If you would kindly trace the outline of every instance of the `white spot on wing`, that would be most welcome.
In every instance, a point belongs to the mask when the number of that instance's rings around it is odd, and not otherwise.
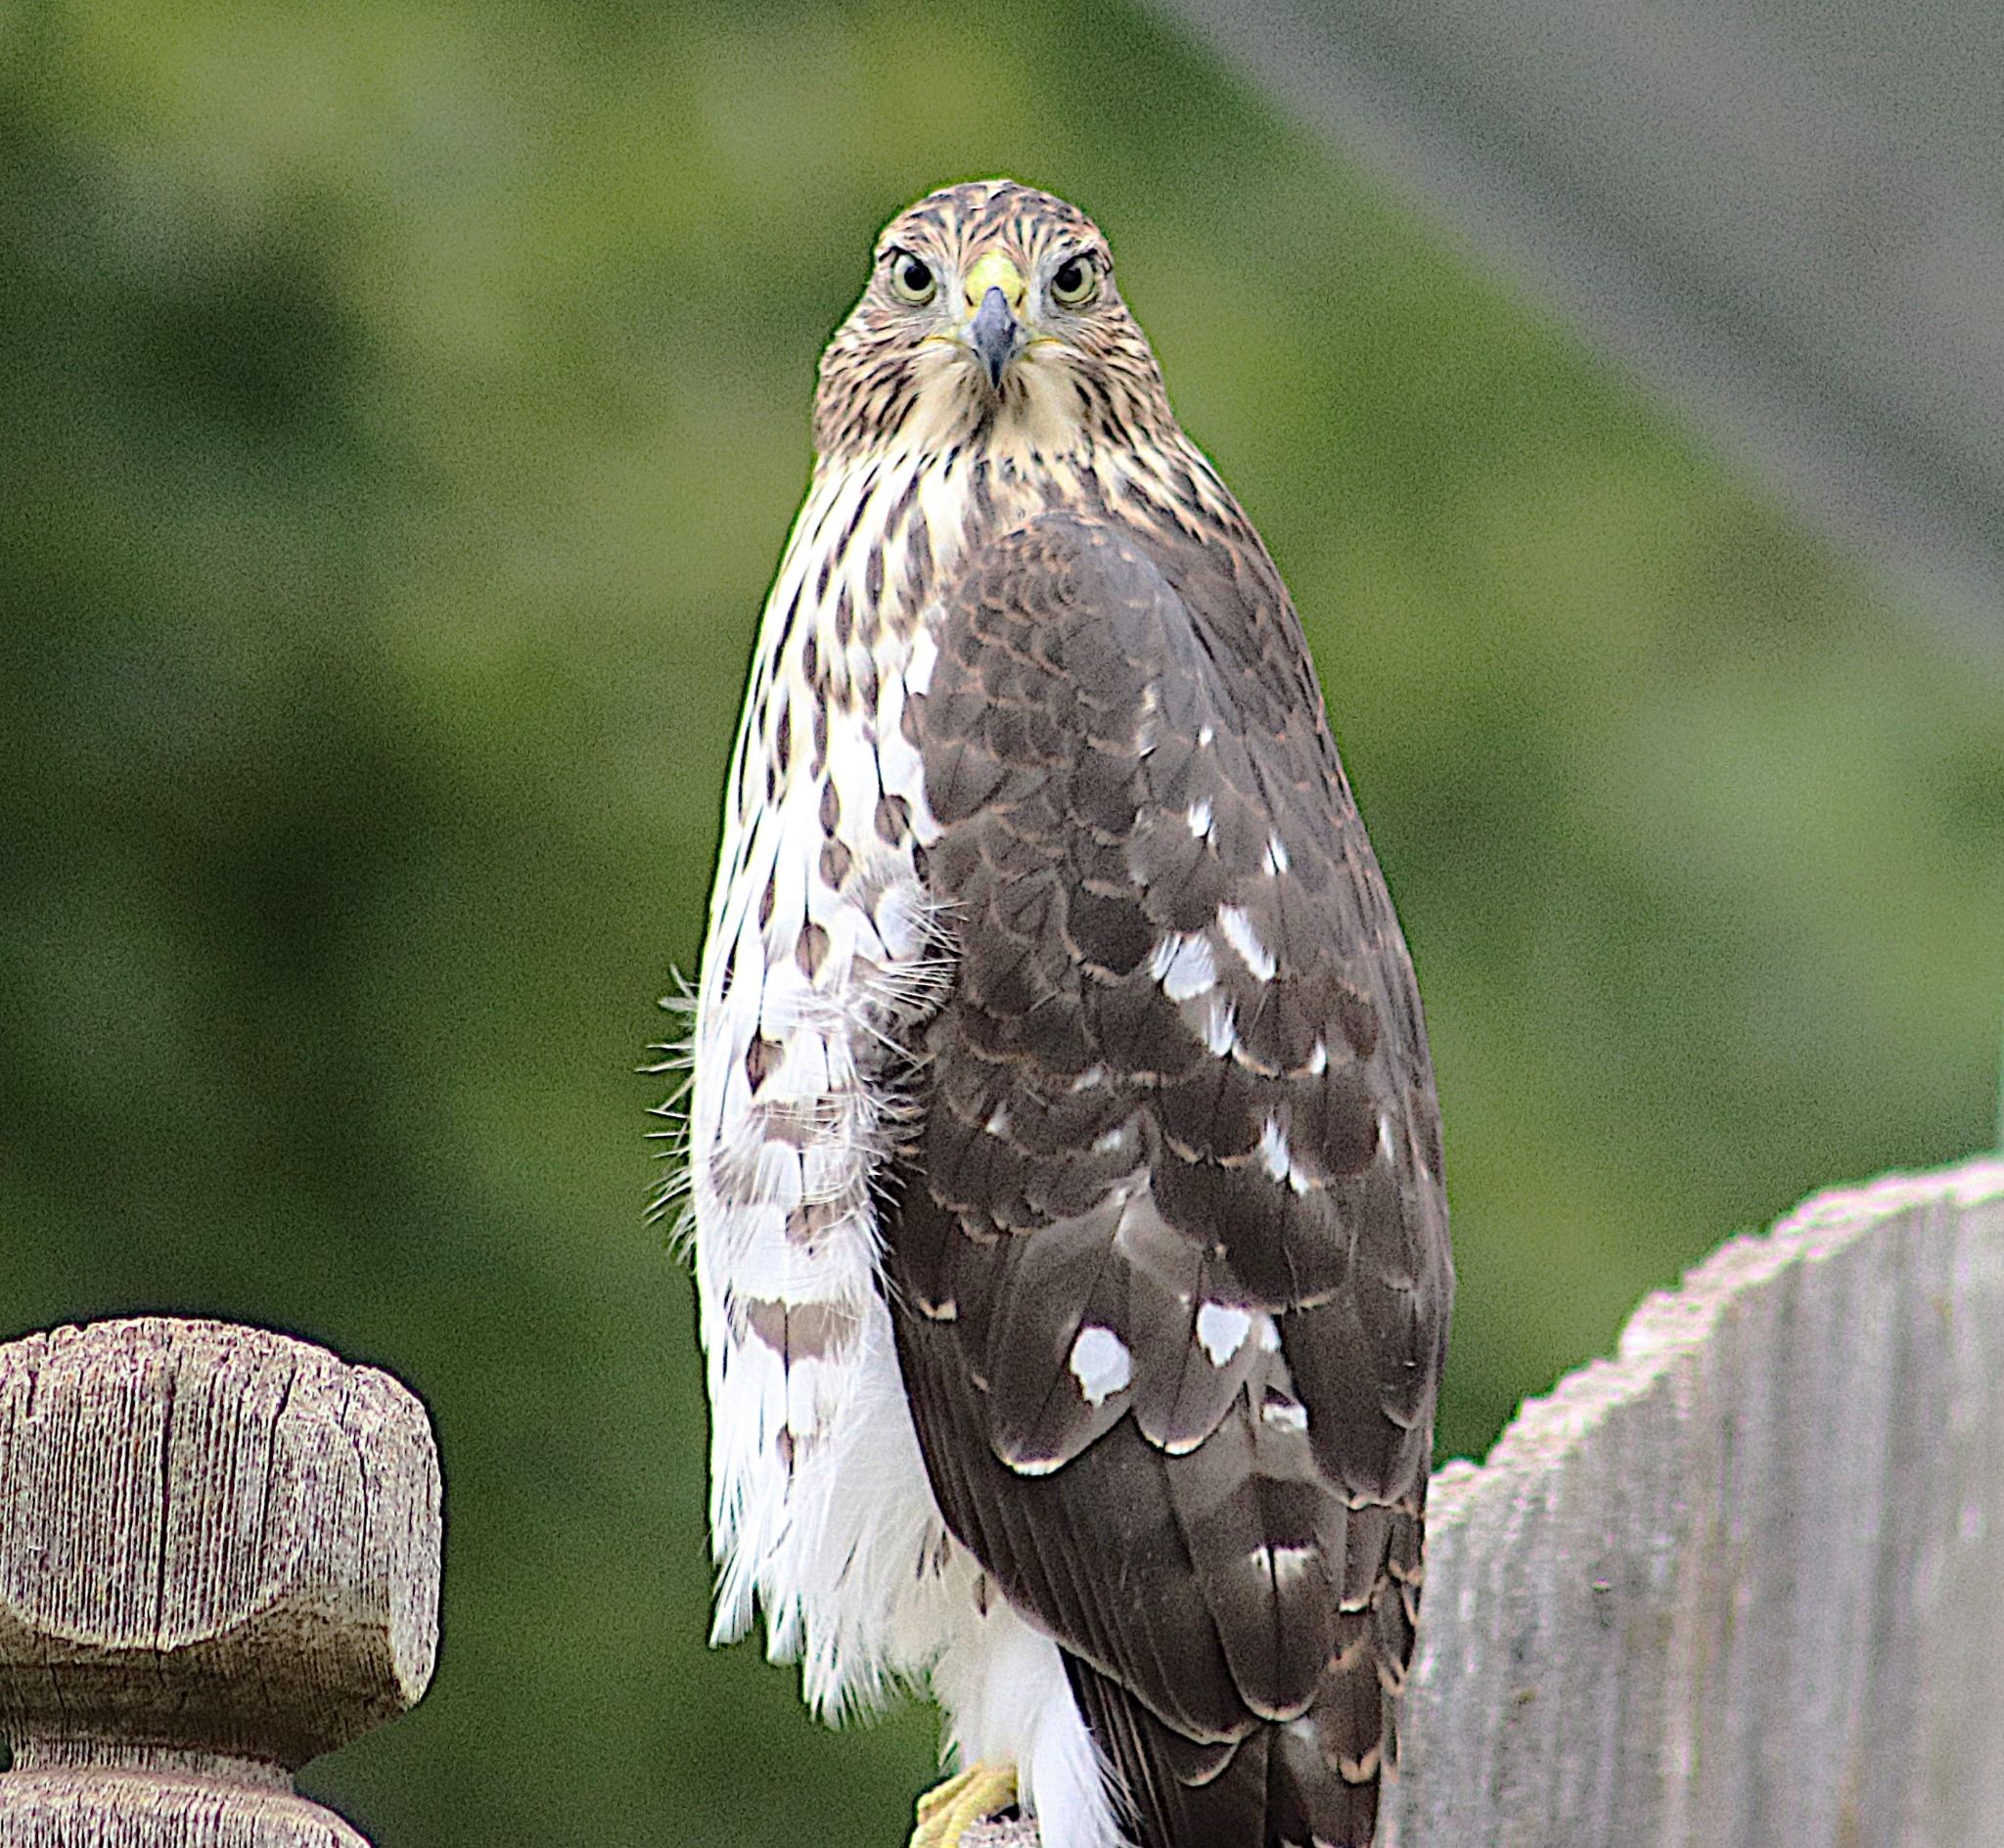
[[[1325,1041],[1318,1038],[1314,1045],[1308,1061],[1307,1070],[1310,1075],[1319,1075],[1326,1070],[1328,1063],[1328,1053]]]
[[[1235,1004],[1227,997],[1213,992],[1207,996],[1204,1028],[1207,1049],[1215,1056],[1227,1057],[1236,1046]]]
[[[1271,1315],[1263,1313],[1258,1316],[1255,1329],[1256,1343],[1262,1353],[1275,1353],[1281,1350],[1281,1340],[1277,1324]]]
[[[998,1104],[983,1126],[987,1134],[998,1137],[1004,1136],[1009,1132],[1010,1122],[1007,1104]]]
[[[1277,967],[1275,959],[1258,937],[1245,908],[1225,904],[1218,909],[1219,926],[1227,941],[1256,979],[1264,983],[1273,979]]]
[[[905,688],[909,694],[925,695],[929,690],[938,654],[937,646],[928,626],[921,624],[914,636],[903,676]]]
[[[1200,747],[1208,747],[1213,744],[1215,735],[1214,729],[1210,724],[1207,723],[1200,728],[1197,741]]]
[[[1263,1421],[1274,1427],[1303,1433],[1307,1426],[1307,1412],[1303,1406],[1293,1400],[1269,1397],[1262,1406],[1261,1415]]]
[[[1291,1153],[1285,1133],[1276,1117],[1268,1117],[1263,1127],[1259,1147],[1259,1156],[1269,1175],[1276,1181],[1285,1181],[1288,1177],[1291,1161]]]
[[[1276,1546],[1257,1551],[1267,1556],[1262,1560],[1254,1559],[1269,1570],[1277,1587],[1284,1588],[1290,1586],[1307,1571],[1316,1558],[1316,1549],[1311,1546]]]
[[[1138,755],[1147,755],[1155,749],[1158,741],[1157,718],[1159,700],[1155,685],[1151,683],[1144,688],[1140,700],[1139,713],[1134,735],[1134,747]]]
[[[1151,961],[1151,971],[1161,984],[1166,998],[1178,1002],[1195,998],[1210,990],[1216,979],[1215,955],[1207,938],[1202,931],[1184,934],[1170,933],[1158,942]]]
[[[1132,1357],[1126,1345],[1111,1329],[1094,1325],[1082,1327],[1072,1345],[1069,1366],[1087,1403],[1096,1408],[1128,1385],[1132,1375]]]
[[[1285,843],[1277,833],[1271,833],[1268,838],[1265,854],[1265,871],[1270,875],[1280,875],[1289,871],[1291,862]]]
[[[1213,809],[1210,801],[1207,797],[1191,804],[1186,813],[1186,821],[1193,837],[1207,838],[1213,832]]]
[[[1246,1341],[1253,1324],[1251,1313],[1242,1307],[1207,1301],[1200,1306],[1196,1320],[1196,1334],[1212,1366],[1221,1368],[1226,1365]]]

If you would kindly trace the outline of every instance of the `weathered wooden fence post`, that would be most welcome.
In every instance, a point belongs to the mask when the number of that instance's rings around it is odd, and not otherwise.
[[[1456,1464],[1435,1479],[1422,1636],[1405,1716],[1409,1751],[1383,1840],[1398,1848],[1993,1848],[2004,1836],[2004,1158],[1818,1194],[1766,1235],[1735,1239],[1630,1319],[1614,1359],[1591,1363],[1523,1409],[1480,1468]]]
[[[145,1319],[56,1330],[0,1347],[0,1727],[13,1746],[14,1768],[0,1779],[0,1848],[367,1848],[347,1823],[295,1793],[292,1774],[309,1759],[408,1709],[424,1691],[436,1657],[441,1485],[429,1421],[416,1398],[383,1372],[346,1366],[320,1348],[265,1330],[214,1323]]]

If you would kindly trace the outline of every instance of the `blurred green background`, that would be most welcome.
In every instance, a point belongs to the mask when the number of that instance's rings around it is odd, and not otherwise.
[[[294,1329],[400,1373],[434,1412],[450,1485],[445,1653],[420,1712],[308,1774],[387,1848],[496,1844],[896,1843],[933,1755],[929,1716],[825,1734],[754,1648],[705,1651],[704,1429],[689,1281],[642,1213],[655,1182],[645,1063],[672,966],[694,969],[726,754],[757,607],[805,475],[812,366],[886,216],[937,182],[1004,170],[1070,196],[1101,218],[1183,417],[1262,526],[1306,617],[1337,729],[1408,928],[1428,1003],[1446,1115],[1461,1290],[1441,1447],[1480,1454],[1520,1397],[1609,1343],[1639,1293],[1818,1185],[1953,1157],[1992,1140],[2004,943],[2004,687],[1716,460],[1577,343],[1170,33],[1128,7],[870,0],[848,7],[13,2],[0,4],[0,1332],[135,1309],[216,1313]]]

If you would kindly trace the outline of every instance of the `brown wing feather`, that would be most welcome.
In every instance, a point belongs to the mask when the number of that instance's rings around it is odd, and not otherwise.
[[[946,1518],[1012,1599],[1060,1640],[1087,1721],[1126,1780],[1147,1848],[1213,1848],[1217,1842],[1368,1842],[1391,1703],[1411,1649],[1432,1418],[1451,1294],[1436,1107],[1409,960],[1327,730],[1296,620],[1256,539],[1165,545],[1105,518],[1047,514],[984,546],[949,596],[933,683],[910,719],[939,833],[927,877],[959,948],[953,988],[925,1032],[920,1129],[906,1157],[886,1251],[902,1365],[928,1467]]]

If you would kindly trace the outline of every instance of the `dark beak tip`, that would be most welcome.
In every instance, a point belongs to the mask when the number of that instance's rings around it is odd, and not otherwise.
[[[970,343],[987,375],[992,389],[999,389],[1002,375],[1017,351],[1021,329],[1000,287],[991,287],[985,293],[969,330]]]

